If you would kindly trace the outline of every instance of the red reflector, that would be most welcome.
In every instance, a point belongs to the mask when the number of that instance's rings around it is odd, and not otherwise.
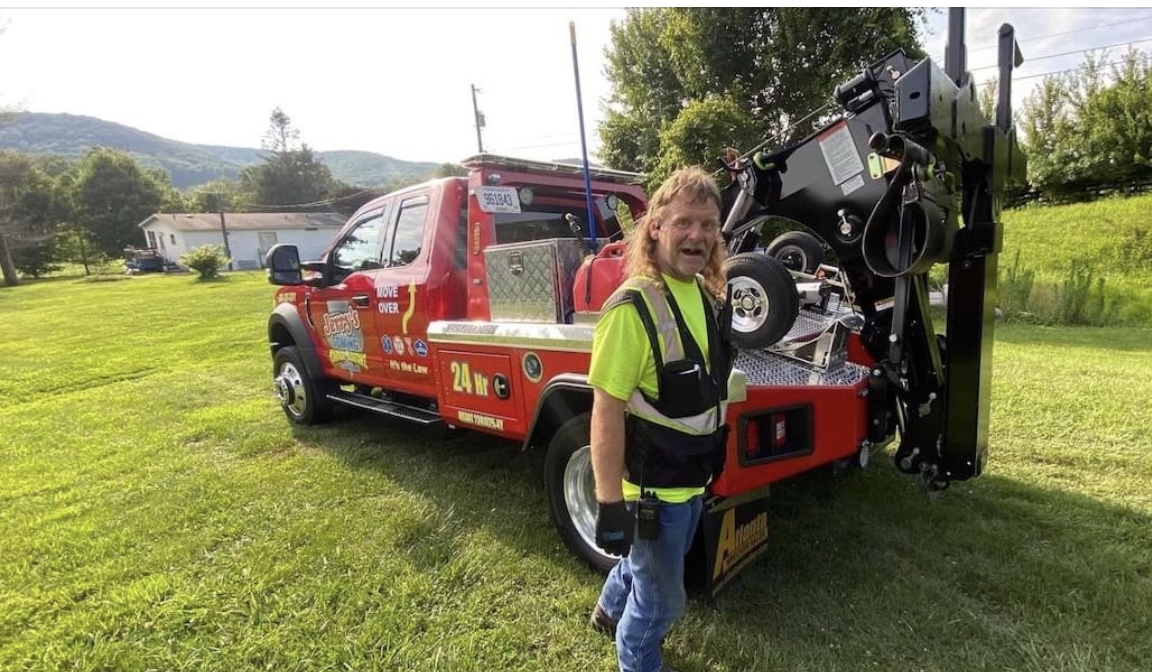
[[[746,422],[745,449],[745,455],[750,458],[758,456],[760,449],[760,435],[759,422],[754,421]]]

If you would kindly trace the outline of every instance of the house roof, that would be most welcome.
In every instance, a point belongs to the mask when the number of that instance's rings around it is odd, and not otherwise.
[[[339,229],[348,219],[340,213],[224,213],[224,224],[229,231],[244,230],[260,230],[265,231],[295,229],[314,229],[318,228]],[[158,213],[150,216],[138,225],[142,230],[152,224],[162,224],[181,231],[219,231],[221,227],[220,213]]]

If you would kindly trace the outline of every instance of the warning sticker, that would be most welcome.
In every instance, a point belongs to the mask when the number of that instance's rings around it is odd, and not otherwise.
[[[819,141],[820,147],[834,184],[839,185],[864,171],[864,165],[858,153],[846,122],[841,124],[834,130],[823,135]]]

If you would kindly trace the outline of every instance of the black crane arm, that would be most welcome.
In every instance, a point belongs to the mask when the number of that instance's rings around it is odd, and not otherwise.
[[[802,223],[818,234],[837,255],[842,275],[852,290],[855,305],[866,320],[860,336],[875,361],[874,384],[889,391],[890,427],[901,430],[895,461],[903,472],[921,474],[936,488],[981,474],[987,449],[991,352],[1002,228],[998,220],[1006,183],[1023,178],[1024,161],[1016,142],[1010,109],[1011,73],[1022,62],[1011,25],[1000,29],[1000,89],[996,120],[989,120],[980,109],[973,79],[964,69],[963,10],[951,10],[946,74],[930,59],[913,62],[901,51],[894,52],[835,89],[843,114],[793,146],[756,154],[728,165],[734,179],[724,192],[724,231],[731,254],[757,248],[760,225],[766,217],[783,217]],[[946,337],[937,334],[929,312],[928,270],[937,263],[949,263]]]

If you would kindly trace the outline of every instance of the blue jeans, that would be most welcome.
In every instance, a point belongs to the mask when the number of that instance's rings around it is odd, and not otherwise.
[[[600,608],[617,622],[616,643],[619,666],[622,672],[656,672],[662,667],[660,645],[672,625],[684,613],[686,602],[684,579],[684,557],[690,547],[702,511],[702,495],[681,504],[660,503],[659,512],[660,531],[658,540],[636,539],[628,556],[621,559],[609,574],[598,601]],[[634,502],[628,504],[629,510],[635,512],[635,506]]]

